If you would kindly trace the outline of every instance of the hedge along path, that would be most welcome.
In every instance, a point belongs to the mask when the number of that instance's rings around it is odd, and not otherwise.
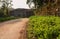
[[[24,19],[19,19],[14,21],[14,20],[9,22],[8,20],[8,22],[0,23],[0,27],[1,25],[0,30],[0,39],[26,39],[26,26],[29,20],[28,18],[22,18]]]

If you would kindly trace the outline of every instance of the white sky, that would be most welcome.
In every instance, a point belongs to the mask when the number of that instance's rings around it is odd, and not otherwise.
[[[29,7],[26,3],[27,0],[13,0],[12,4],[14,5],[11,7],[16,8],[29,8]]]

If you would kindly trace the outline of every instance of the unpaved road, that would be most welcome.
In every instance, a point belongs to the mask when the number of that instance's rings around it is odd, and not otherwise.
[[[0,39],[26,39],[26,26],[29,20],[28,18],[24,18],[20,19],[9,21],[2,23],[0,23]]]

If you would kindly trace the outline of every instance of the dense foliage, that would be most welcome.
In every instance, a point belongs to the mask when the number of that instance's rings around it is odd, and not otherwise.
[[[33,9],[37,9],[35,10],[34,11],[35,15],[53,15],[57,16],[59,11],[60,11],[60,7],[59,3],[60,5],[60,0],[27,0],[27,4],[30,6],[31,6],[33,2],[34,6],[30,7]]]
[[[60,17],[50,16],[44,16],[46,17],[42,16],[34,16],[30,17],[30,19],[27,31],[28,34],[26,35],[28,35],[28,39],[60,39]]]
[[[34,3],[35,6],[33,7],[38,8],[40,7],[41,9],[42,6],[51,5],[49,6],[56,4],[56,1],[59,1],[57,0],[27,0],[27,4],[30,5],[32,4],[30,3]]]

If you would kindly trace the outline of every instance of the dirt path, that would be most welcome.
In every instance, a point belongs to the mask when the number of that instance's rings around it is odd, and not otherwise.
[[[29,19],[28,18],[24,18],[22,19],[18,19],[14,21],[10,21],[2,23],[0,23],[0,39],[26,39],[26,26]]]

